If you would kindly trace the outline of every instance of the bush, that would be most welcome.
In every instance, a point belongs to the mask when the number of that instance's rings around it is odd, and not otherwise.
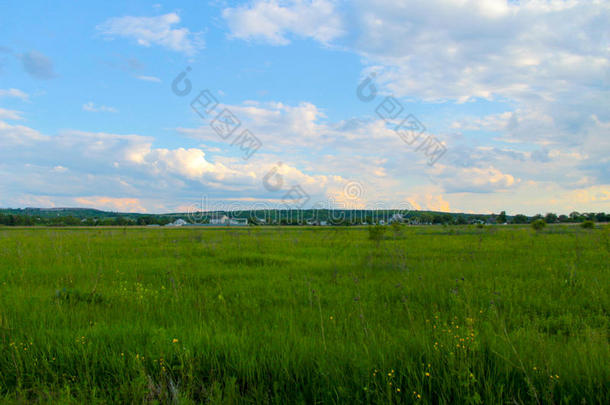
[[[368,228],[369,234],[369,239],[378,242],[382,240],[386,229],[384,226],[380,225],[376,225]]]
[[[391,228],[396,238],[400,237],[402,234],[403,225],[399,222],[397,221],[395,221],[391,223]]]
[[[581,227],[585,229],[592,229],[595,227],[595,223],[594,222],[590,220],[587,220],[581,223]]]
[[[536,231],[540,231],[541,230],[546,226],[546,222],[542,219],[537,219],[531,223],[531,225]]]

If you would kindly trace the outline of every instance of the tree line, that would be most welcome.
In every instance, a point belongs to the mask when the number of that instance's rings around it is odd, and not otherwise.
[[[558,215],[554,213],[543,215],[528,216],[521,214],[510,216],[503,211],[499,214],[486,215],[445,213],[415,211],[403,212],[397,216],[398,211],[391,210],[377,211],[356,211],[300,210],[291,212],[287,210],[274,210],[273,214],[268,211],[224,213],[230,217],[241,218],[248,218],[251,225],[329,225],[339,226],[387,224],[393,222],[399,222],[416,225],[435,225],[439,224],[450,225],[485,224],[529,224],[542,219],[547,224],[558,223],[581,223],[586,221],[601,222],[610,222],[610,214],[602,213],[585,213],[573,212],[568,215]],[[166,215],[155,215],[137,214],[134,218],[125,213],[114,217],[79,217],[72,215],[58,215],[54,216],[36,215],[31,215],[20,213],[0,213],[0,225],[9,226],[129,226],[166,225],[180,217],[190,223],[198,222],[203,223],[210,222],[205,218],[195,221],[187,215],[176,214]]]

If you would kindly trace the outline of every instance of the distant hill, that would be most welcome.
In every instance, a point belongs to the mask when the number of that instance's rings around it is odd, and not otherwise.
[[[225,215],[235,218],[246,218],[250,224],[308,225],[349,225],[387,223],[396,219],[413,224],[466,224],[507,222],[512,223],[528,223],[535,219],[543,218],[548,222],[574,223],[589,220],[600,222],[609,222],[610,216],[604,213],[581,213],[573,212],[569,216],[563,215],[547,214],[545,218],[540,215],[534,216],[497,214],[481,214],[449,213],[437,211],[424,211],[391,209],[379,210],[340,210],[316,209],[294,210],[282,209],[204,212],[154,214],[113,212],[89,208],[70,207],[48,208],[35,208],[29,207],[21,209],[0,209],[0,225],[18,226],[27,225],[68,226],[85,225],[113,225],[117,226],[136,225],[165,225],[179,218],[191,223],[207,223],[211,217]]]

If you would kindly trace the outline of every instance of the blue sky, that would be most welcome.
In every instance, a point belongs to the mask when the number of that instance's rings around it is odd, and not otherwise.
[[[251,1],[241,2],[90,2],[0,2],[0,207],[53,206],[84,206],[123,211],[160,212],[191,210],[206,204],[219,208],[322,206],[348,208],[398,207],[464,212],[536,213],[582,211],[610,211],[610,64],[609,3],[600,1],[529,0],[520,2],[459,0],[351,2],[324,0]],[[225,140],[209,124],[225,108],[242,124]],[[189,105],[206,88],[218,100],[219,106],[203,120]],[[172,90],[172,81],[189,66],[190,94],[178,97]],[[377,96],[369,102],[357,97],[357,87],[372,74]],[[395,127],[410,116],[418,121],[401,136]],[[238,140],[245,128],[257,140],[240,149]],[[400,115],[383,109],[391,104]]]

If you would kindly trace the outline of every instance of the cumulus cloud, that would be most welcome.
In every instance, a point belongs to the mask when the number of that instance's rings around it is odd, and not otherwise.
[[[485,116],[468,117],[454,122],[451,129],[457,131],[489,131],[497,133],[492,139],[482,139],[482,146],[500,142],[520,145],[519,151],[465,151],[451,161],[455,166],[472,165],[483,178],[490,166],[502,172],[521,171],[527,178],[548,181],[550,177],[566,186],[585,175],[599,184],[608,184],[610,175],[607,171],[610,148],[607,140],[610,129],[610,59],[606,23],[610,18],[610,3],[598,1],[527,0],[518,2],[502,0],[433,0],[425,2],[368,1],[360,0],[352,3],[328,2],[324,5],[331,14],[316,18],[316,29],[348,33],[323,39],[308,36],[321,42],[340,46],[361,56],[365,64],[363,76],[373,71],[382,92],[421,101],[459,103],[480,99],[505,103],[506,111]],[[277,21],[291,21],[292,14],[305,15],[297,11],[305,2],[261,1],[244,6],[226,8],[223,14],[234,38],[261,39],[278,45],[290,42],[291,35],[303,37],[301,22],[286,24]],[[341,124],[344,128],[316,125],[317,139],[348,139],[356,151],[367,143],[358,137],[358,128],[366,127],[352,120]],[[367,124],[366,131],[391,146],[390,135],[377,121]],[[571,151],[587,157],[579,161],[548,156],[547,150]],[[509,178],[501,177],[493,186],[509,187]],[[449,148],[456,150],[462,147],[454,142]],[[469,182],[461,185],[469,184],[480,190],[480,185]],[[356,129],[348,131],[345,126],[355,125]],[[515,161],[528,163],[515,166]]]
[[[52,60],[43,54],[37,51],[31,51],[19,56],[24,70],[31,76],[38,79],[51,79],[57,76],[54,69]]]
[[[312,38],[322,43],[328,43],[343,34],[342,21],[338,15],[334,2],[326,0],[291,0],[286,2],[257,0],[250,4],[231,8],[223,9],[223,16],[226,20],[231,31],[231,37],[242,39],[264,41],[274,45],[285,45],[290,43],[290,34],[303,38]]]
[[[25,195],[54,196],[57,203],[70,203],[67,197],[99,196],[116,199],[133,198],[138,197],[146,209],[168,210],[175,204],[187,201],[196,201],[203,196],[228,200],[240,200],[247,196],[253,201],[276,202],[280,207],[283,195],[295,184],[306,188],[312,197],[316,194],[322,196],[331,179],[324,175],[309,175],[287,163],[280,171],[283,178],[281,190],[267,190],[262,182],[265,175],[274,166],[264,159],[246,162],[228,157],[208,158],[204,150],[197,148],[182,148],[170,149],[153,147],[153,139],[146,136],[68,131],[52,136],[43,135],[32,129],[24,126],[12,126],[0,121],[0,141],[3,145],[0,155],[0,186],[14,191],[11,195],[14,201],[20,200]],[[98,207],[114,207],[119,200],[101,200],[88,197],[88,202]],[[19,174],[11,176],[1,175],[5,172]]]
[[[111,18],[100,24],[96,28],[101,34],[110,39],[121,37],[135,40],[138,45],[149,47],[153,45],[157,45],[173,51],[184,53],[191,56],[204,47],[204,43],[201,32],[191,32],[188,28],[176,26],[182,21],[177,13],[168,13],[168,14],[152,17],[137,17],[133,16],[115,17]]]
[[[441,180],[445,189],[449,192],[490,193],[509,189],[519,182],[519,179],[515,179],[511,174],[504,173],[493,167],[478,167],[462,168],[448,167],[445,171],[442,168],[438,176]]]

